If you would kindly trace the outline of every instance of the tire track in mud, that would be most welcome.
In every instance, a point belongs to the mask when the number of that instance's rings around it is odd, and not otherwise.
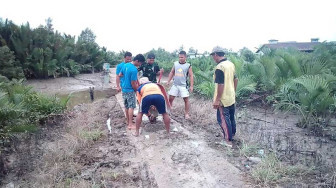
[[[127,137],[129,138],[130,142],[137,150],[137,155],[132,158],[133,162],[142,162],[148,165],[149,170],[154,176],[158,187],[248,187],[243,180],[242,175],[239,170],[227,161],[225,154],[217,150],[210,148],[201,136],[194,134],[183,128],[181,124],[172,119],[171,122],[171,134],[168,136],[165,131],[162,119],[159,118],[156,124],[150,124],[146,116],[143,117],[143,126],[139,137],[134,137],[131,131],[127,131]],[[120,94],[116,96],[120,106],[123,106]]]

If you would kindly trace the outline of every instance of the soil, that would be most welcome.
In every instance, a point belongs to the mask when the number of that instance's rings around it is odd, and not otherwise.
[[[307,166],[315,166],[314,170],[298,177],[277,182],[278,186],[285,187],[332,186],[336,173],[331,167],[335,166],[336,142],[326,137],[317,137],[307,130],[296,127],[299,116],[274,111],[270,108],[258,102],[251,105],[237,107],[237,129],[236,140],[232,149],[219,144],[222,140],[222,136],[216,121],[216,117],[210,101],[191,96],[191,120],[185,120],[182,115],[184,107],[183,100],[178,98],[174,102],[172,113],[171,134],[167,135],[159,116],[157,124],[151,124],[145,117],[140,137],[133,137],[134,131],[126,130],[125,119],[120,102],[120,93],[116,97],[114,90],[106,90],[110,92],[110,96],[75,106],[64,114],[50,117],[37,133],[17,135],[11,147],[5,151],[4,164],[6,176],[0,179],[1,187],[238,187],[275,186],[262,184],[251,177],[251,170],[258,165],[242,153],[242,149],[248,145],[255,144],[258,152],[250,156],[262,157],[264,152],[274,151],[278,154],[282,162],[291,165],[301,164]],[[100,89],[107,88],[100,73],[84,75],[74,78],[60,78],[52,80],[36,80],[27,82],[36,90],[49,94],[64,94],[93,87]],[[110,117],[111,133],[106,125]]]

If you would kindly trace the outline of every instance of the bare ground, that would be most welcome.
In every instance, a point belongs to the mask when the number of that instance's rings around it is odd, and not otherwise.
[[[6,153],[6,170],[7,174],[0,182],[3,187],[256,187],[275,186],[275,184],[262,182],[253,176],[253,170],[258,168],[257,162],[250,160],[250,156],[263,157],[255,152],[262,151],[266,153],[271,150],[276,151],[284,165],[292,166],[301,164],[305,167],[315,167],[310,170],[305,170],[292,176],[286,176],[276,182],[279,187],[330,187],[335,186],[335,141],[327,138],[314,136],[309,131],[295,127],[299,117],[295,115],[276,112],[266,106],[258,105],[237,108],[237,141],[232,149],[224,147],[218,144],[222,139],[211,102],[195,97],[191,98],[191,121],[184,121],[183,116],[183,101],[176,98],[171,116],[173,120],[171,129],[174,130],[170,136],[166,136],[162,122],[153,125],[146,122],[140,137],[133,137],[132,132],[125,129],[124,116],[116,97],[111,97],[80,105],[61,116],[52,117],[41,129],[37,134],[19,135],[13,145]],[[78,79],[63,78],[54,82],[49,81],[31,81],[30,84],[39,91],[47,91],[54,94],[60,91],[59,86],[65,92],[94,86],[98,88],[103,86],[100,75],[82,75]],[[110,135],[105,124],[110,113],[112,131]],[[251,153],[244,152],[250,148],[254,148]]]

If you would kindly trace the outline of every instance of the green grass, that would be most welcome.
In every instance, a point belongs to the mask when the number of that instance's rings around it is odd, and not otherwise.
[[[83,138],[87,140],[93,141],[97,141],[102,135],[103,134],[102,131],[98,130],[94,130],[92,131],[82,131],[80,135]]]
[[[240,152],[241,157],[242,156],[249,157],[254,155],[258,153],[257,152],[259,148],[257,145],[253,144],[250,144],[246,143],[243,139],[241,147],[238,147]]]
[[[283,164],[274,153],[269,153],[269,154],[265,156],[259,164],[254,168],[252,170],[251,175],[252,173],[252,177],[256,182],[256,183],[260,184],[264,186],[268,186],[273,185],[280,182],[281,181],[291,181],[291,178],[295,177],[300,176],[305,179],[307,175],[312,172],[313,168],[313,167],[309,168],[301,165],[291,165],[291,166]]]

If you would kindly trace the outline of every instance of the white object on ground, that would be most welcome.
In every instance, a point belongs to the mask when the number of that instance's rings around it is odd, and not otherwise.
[[[109,133],[111,133],[111,129],[110,122],[111,121],[109,117],[107,121],[108,122],[106,122],[108,130],[109,130]]]
[[[175,126],[175,129],[174,127],[172,131],[174,132],[178,132],[178,130]]]
[[[258,149],[258,153],[260,156],[264,156],[264,151],[265,150],[261,149],[259,151]]]
[[[149,135],[145,135],[145,138],[148,139],[149,139]]]

